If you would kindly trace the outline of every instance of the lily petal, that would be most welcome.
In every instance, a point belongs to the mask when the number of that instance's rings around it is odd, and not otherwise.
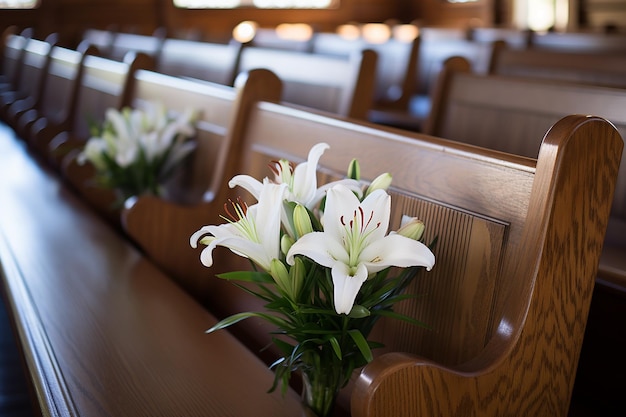
[[[383,238],[372,242],[364,248],[359,257],[359,261],[365,264],[369,273],[374,273],[382,270],[390,266],[406,267],[415,266],[422,266],[429,270],[435,265],[435,256],[426,245],[418,241],[406,237],[399,234],[389,234]]]
[[[340,240],[335,240],[329,237],[327,233],[323,232],[311,232],[301,237],[292,245],[287,254],[286,260],[288,264],[293,265],[295,255],[300,254],[306,256],[322,266],[331,267],[338,261],[344,263],[348,263],[349,257],[346,248],[342,245]]]
[[[350,268],[345,263],[337,262],[332,268],[331,272],[334,289],[334,302],[336,314],[349,314],[352,309],[357,295],[361,287],[368,277],[368,272],[364,265],[359,265],[355,273],[351,274]]]
[[[234,188],[238,186],[242,187],[250,193],[255,199],[259,200],[260,194],[263,187],[263,183],[252,177],[248,175],[236,175],[230,180],[228,184],[230,188]]]

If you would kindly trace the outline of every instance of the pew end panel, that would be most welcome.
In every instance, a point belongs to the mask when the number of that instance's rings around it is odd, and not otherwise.
[[[551,129],[535,172],[535,160],[426,136],[338,119],[270,103],[259,103],[248,122],[240,172],[258,177],[269,175],[266,161],[285,158],[299,163],[313,144],[323,141],[332,146],[320,160],[319,179],[341,179],[352,157],[360,160],[363,179],[370,179],[387,170],[394,175],[393,189],[392,228],[397,227],[404,214],[425,220],[428,240],[438,235],[435,269],[419,276],[409,291],[420,296],[413,302],[401,303],[397,310],[425,322],[429,329],[409,328],[394,321],[380,320],[372,335],[386,345],[356,384],[352,399],[352,415],[429,415],[429,405],[443,415],[461,411],[469,415],[506,415],[507,410],[529,410],[528,415],[540,415],[548,409],[552,415],[566,415],[609,210],[622,142],[618,132],[602,118],[569,116]],[[476,380],[419,391],[419,386],[407,385],[409,372],[402,370],[396,380],[378,389],[378,375],[397,375],[386,363],[407,353],[431,360],[433,367],[415,366],[429,370],[463,369]],[[258,307],[259,301],[226,289],[214,299],[215,308]],[[219,263],[208,274],[242,269],[240,258],[227,252],[215,256]],[[234,330],[257,337],[257,344],[264,345],[256,323],[239,323]],[[340,405],[348,407],[351,385],[340,396]],[[581,236],[578,231],[591,224],[595,225],[589,235]],[[528,353],[536,349],[546,352],[534,358]],[[522,359],[526,365],[522,374],[516,366]],[[597,176],[587,176],[588,169],[597,172]],[[571,217],[562,215],[577,207]],[[463,409],[463,401],[469,401],[469,408]],[[545,375],[545,367],[555,371]],[[517,378],[524,382],[518,390]],[[476,377],[481,372],[492,376]],[[562,248],[567,256],[558,255]]]
[[[167,106],[179,107],[195,102],[202,107],[201,119],[198,124],[199,132],[198,140],[208,142],[199,146],[191,166],[186,168],[190,171],[190,179],[179,189],[181,193],[195,194],[194,201],[179,201],[151,196],[143,196],[127,201],[121,213],[121,220],[125,232],[141,249],[151,259],[199,301],[206,305],[212,292],[214,280],[208,278],[206,269],[199,261],[199,251],[190,248],[189,239],[198,226],[209,219],[218,223],[225,200],[219,197],[223,184],[235,175],[240,155],[236,152],[251,106],[258,101],[280,101],[281,82],[272,72],[262,69],[257,69],[241,75],[238,79],[235,88],[216,85],[200,84],[186,80],[171,80],[166,85],[164,76],[146,72],[138,72],[136,97],[144,99],[159,96]]]
[[[519,246],[504,259],[504,264],[514,264],[515,272],[501,276],[507,283],[500,296],[506,301],[496,319],[494,333],[479,353],[467,361],[450,366],[418,356],[397,352],[381,356],[365,367],[356,384],[352,404],[353,416],[466,415],[557,415],[566,416],[568,409],[599,257],[610,208],[611,196],[623,143],[618,133],[610,123],[595,117],[570,116],[561,120],[547,133],[538,159]],[[591,224],[597,225],[587,234],[581,235],[579,231]]]

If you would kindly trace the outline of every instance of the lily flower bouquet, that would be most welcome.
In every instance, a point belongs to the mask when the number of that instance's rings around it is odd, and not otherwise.
[[[221,321],[206,332],[212,332],[229,326],[249,317],[261,317],[277,327],[274,342],[284,355],[272,365],[275,370],[275,380],[271,390],[280,386],[286,391],[292,373],[298,371],[303,377],[303,402],[315,415],[321,417],[331,415],[339,389],[347,384],[353,371],[372,360],[372,349],[381,345],[367,339],[376,321],[383,316],[397,318],[420,324],[415,320],[392,311],[394,303],[412,296],[403,292],[421,266],[430,271],[436,260],[429,247],[421,242],[425,224],[412,217],[397,231],[388,232],[392,199],[386,191],[391,182],[391,174],[382,174],[367,186],[359,180],[359,166],[356,160],[351,161],[346,179],[328,183],[318,188],[316,173],[318,161],[329,145],[321,143],[311,149],[307,161],[295,166],[282,159],[273,166],[275,178],[259,180],[246,175],[235,176],[229,183],[230,188],[239,186],[250,192],[258,203],[248,206],[241,201],[229,203],[224,224],[203,226],[189,238],[191,246],[206,245],[201,254],[201,262],[209,268],[213,263],[212,250],[218,246],[226,247],[236,254],[250,259],[254,267],[249,271],[235,271],[217,275],[223,279],[253,284],[251,292],[266,302],[264,311],[238,313]]]
[[[143,109],[126,107],[121,110],[110,108],[106,111],[105,120],[102,126],[95,130],[78,157],[78,162],[83,164],[87,161],[91,162],[96,170],[96,181],[99,186],[114,189],[119,193],[122,202],[129,197],[145,193],[161,195],[162,185],[172,174],[185,157],[195,149],[195,143],[192,139],[195,134],[194,122],[195,112],[189,109],[172,118],[163,104],[156,102],[149,102]]]

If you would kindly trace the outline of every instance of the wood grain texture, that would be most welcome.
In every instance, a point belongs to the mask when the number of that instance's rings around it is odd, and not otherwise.
[[[507,284],[502,296],[506,301],[501,314],[497,331],[481,353],[465,363],[450,367],[405,353],[393,353],[382,356],[366,367],[356,384],[352,405],[353,416],[413,416],[417,415],[452,416],[566,416],[605,230],[619,160],[616,156],[623,147],[622,140],[611,125],[599,119],[570,116],[557,123],[546,136],[538,161],[532,192],[528,195],[529,204],[528,217],[523,223],[524,230],[518,250],[509,253],[506,263],[515,265],[515,273],[501,275]]]
[[[204,331],[217,320],[138,252],[132,245],[99,219],[51,173],[39,166],[16,139],[2,135],[1,148],[4,162],[0,165],[2,208],[0,219],[0,258],[2,262],[2,285],[11,298],[10,307],[16,322],[21,346],[25,351],[30,377],[34,383],[43,415],[54,416],[264,416],[292,416],[301,414],[298,395],[289,391],[284,399],[278,394],[266,394],[274,376],[266,365],[226,331],[207,336]]]
[[[426,133],[470,144],[535,158],[537,157],[543,136],[546,130],[561,118],[569,114],[599,115],[610,121],[624,138],[626,134],[626,116],[622,110],[626,105],[626,90],[618,88],[569,82],[497,75],[483,76],[469,72],[469,63],[460,57],[447,62],[433,102],[433,106]],[[626,163],[621,163],[619,170],[611,211],[610,227],[607,233],[599,274],[601,279],[619,282],[621,286],[626,286],[625,269],[622,257],[614,254],[624,253],[626,245]],[[547,67],[570,64],[558,60],[541,62]],[[607,58],[600,55],[597,59]]]

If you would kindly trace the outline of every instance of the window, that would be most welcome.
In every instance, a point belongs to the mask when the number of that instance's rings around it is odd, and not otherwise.
[[[203,8],[224,9],[242,7],[252,7],[268,9],[286,9],[290,8],[313,9],[319,9],[332,8],[338,6],[339,0],[173,0],[176,7],[185,8]]]
[[[0,0],[0,9],[29,9],[36,8],[39,4],[39,0]]]

